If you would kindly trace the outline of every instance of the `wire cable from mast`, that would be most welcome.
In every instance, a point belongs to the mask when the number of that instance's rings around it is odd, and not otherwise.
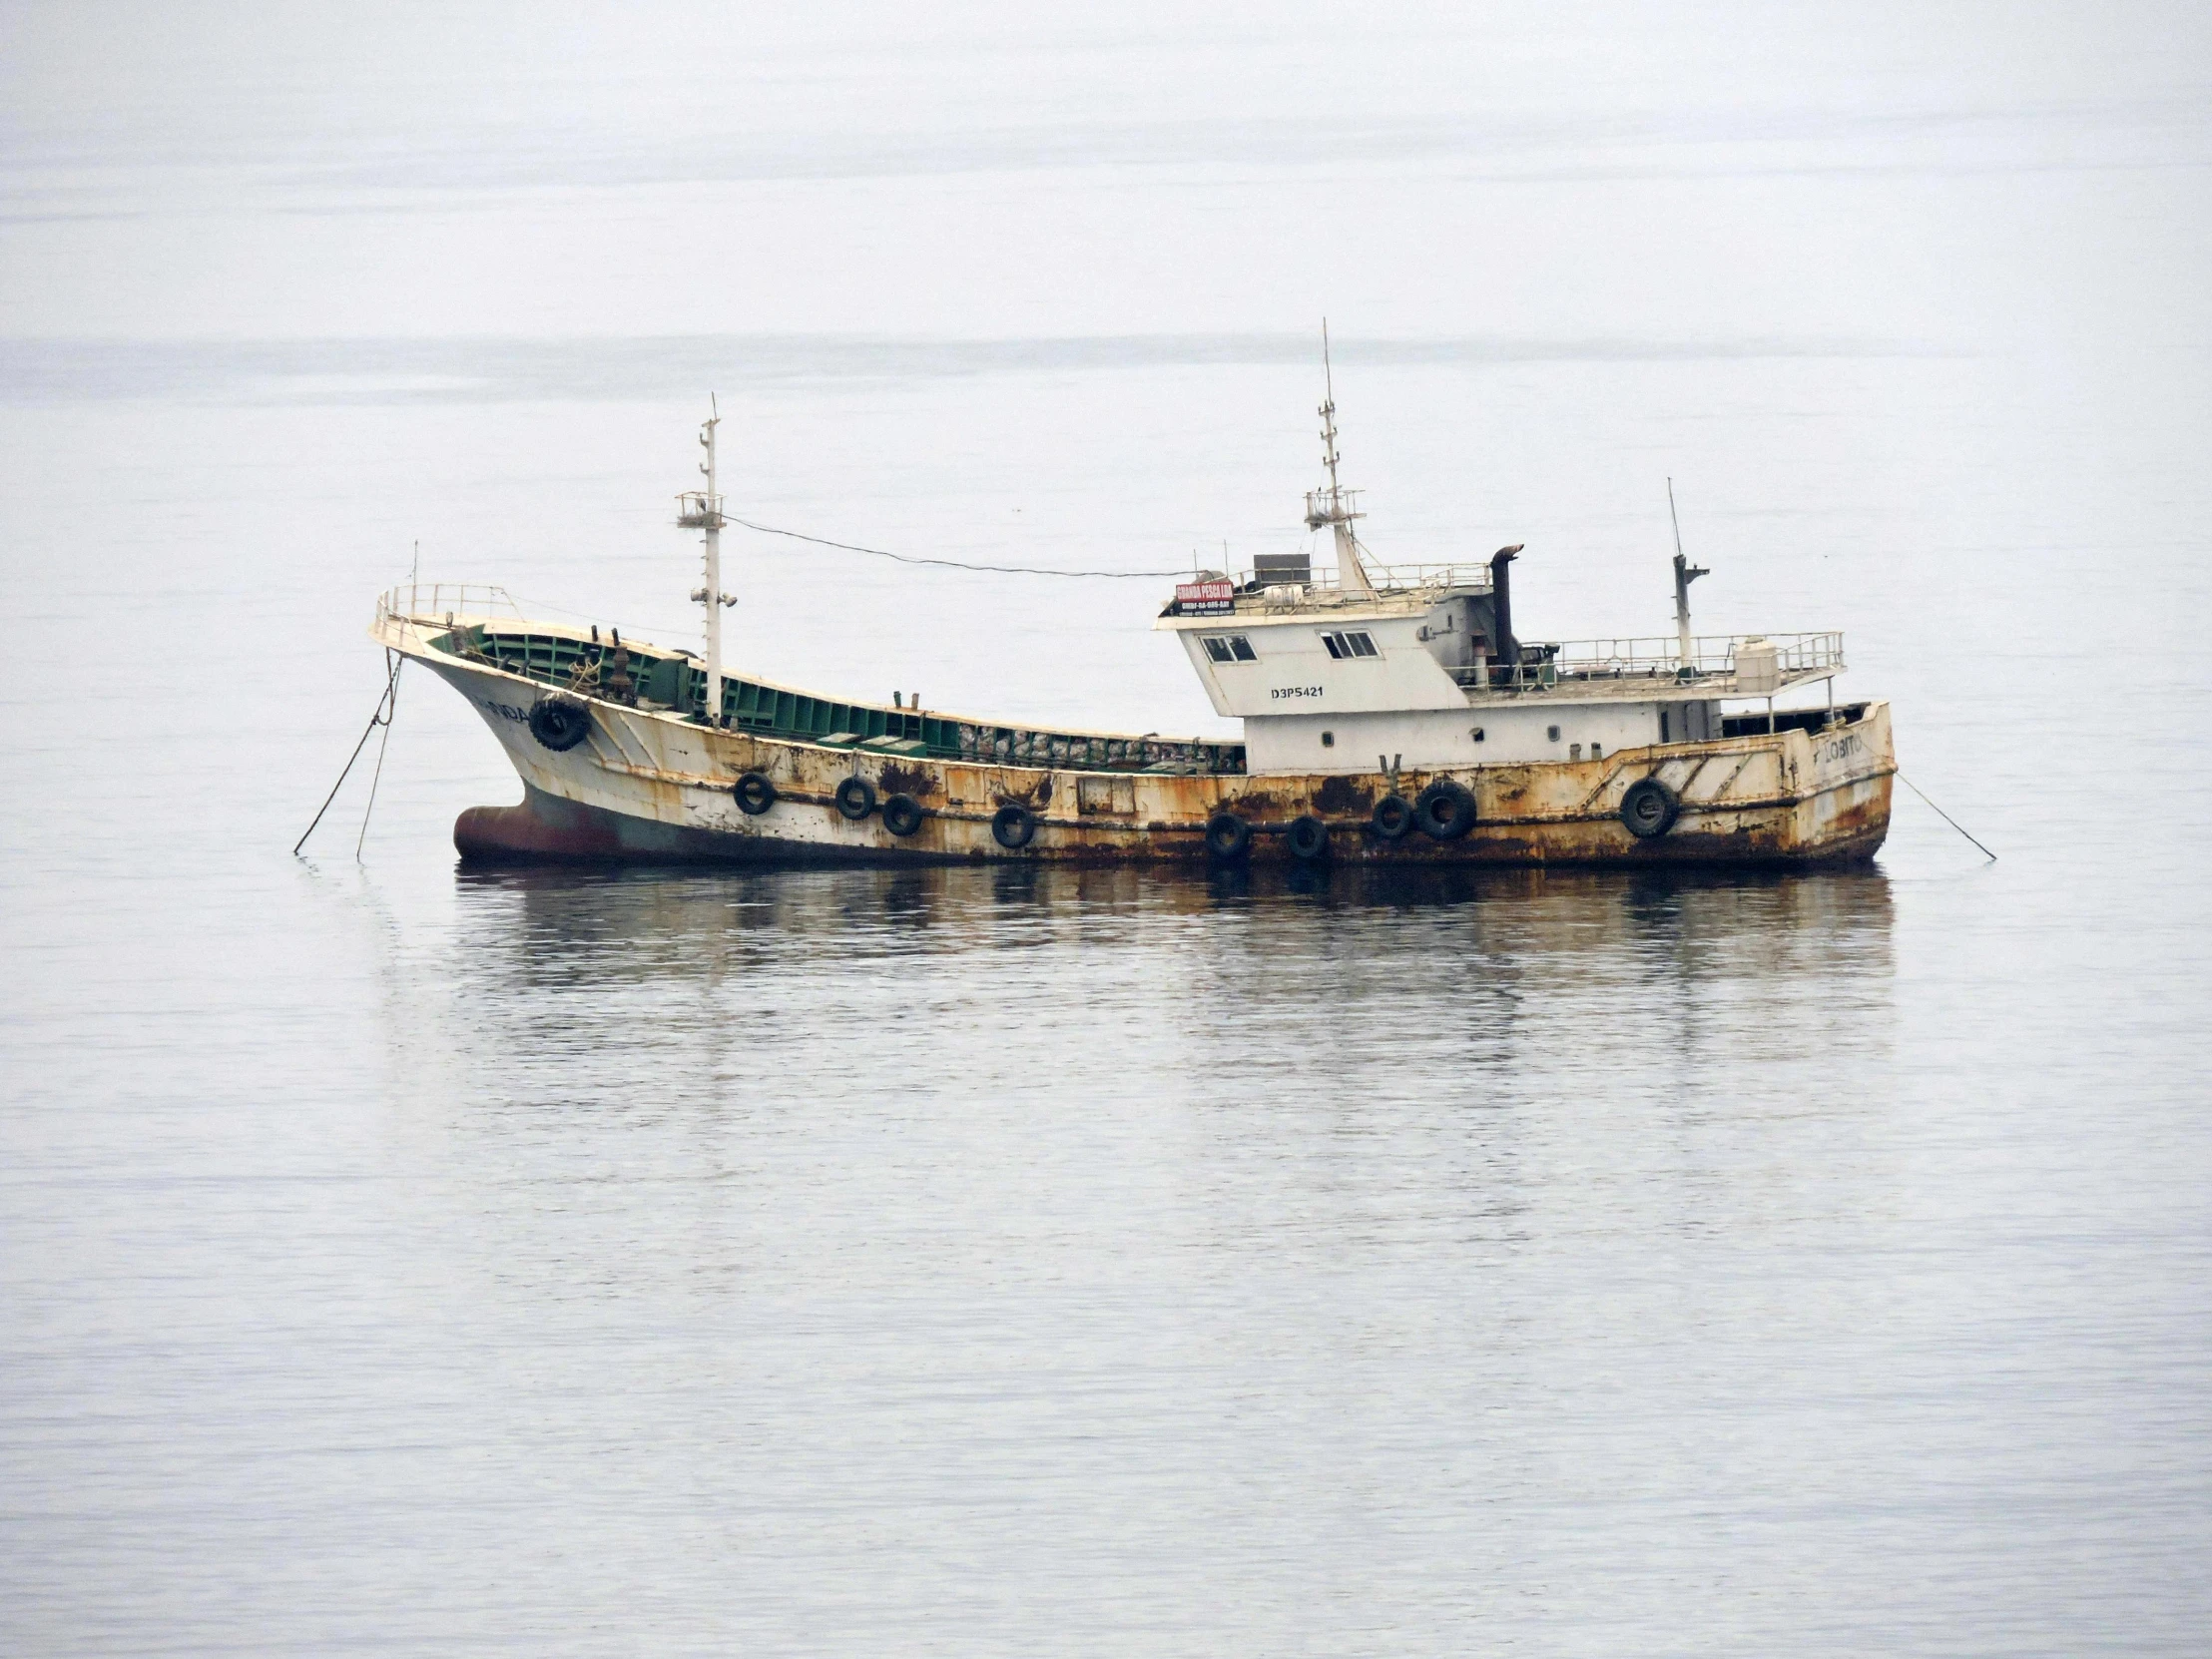
[[[932,557],[907,555],[836,541],[761,524],[726,514],[726,521],[760,533],[788,538],[844,551],[882,558],[909,565],[929,566],[984,573],[1080,578],[1127,579],[1156,579],[1191,576],[1191,569],[1136,571],[1070,570],[971,563]]]

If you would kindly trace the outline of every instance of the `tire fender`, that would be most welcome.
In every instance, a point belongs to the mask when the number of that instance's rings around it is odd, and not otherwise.
[[[541,698],[531,709],[528,718],[529,729],[537,742],[547,750],[558,753],[571,750],[583,743],[590,734],[592,721],[590,711],[584,703],[569,697],[553,696]]]
[[[857,822],[866,819],[876,808],[877,798],[874,786],[867,780],[855,775],[840,781],[834,792],[833,799],[837,812],[848,821]]]
[[[1249,850],[1252,834],[1251,826],[1242,818],[1225,810],[1217,813],[1210,819],[1205,831],[1205,840],[1208,851],[1218,859],[1231,860],[1243,857]]]
[[[1304,815],[1295,820],[1289,828],[1286,837],[1288,848],[1296,858],[1309,862],[1321,860],[1329,854],[1330,830],[1324,820],[1312,815]]]
[[[1464,785],[1449,779],[1435,779],[1422,790],[1414,803],[1413,818],[1423,833],[1436,840],[1452,840],[1465,836],[1476,825],[1475,797]]]
[[[1029,844],[1034,835],[1038,822],[1036,815],[1028,807],[1015,803],[1010,803],[998,809],[990,822],[993,839],[1006,850],[1019,850]]]
[[[733,784],[732,793],[739,810],[748,816],[759,816],[768,812],[778,800],[778,794],[772,782],[765,774],[756,771],[744,774]]]
[[[1624,793],[1619,811],[1621,822],[1638,839],[1654,839],[1664,835],[1674,825],[1680,813],[1680,800],[1675,791],[1655,777],[1646,777],[1631,784]]]
[[[1377,837],[1388,843],[1403,840],[1414,827],[1413,808],[1403,798],[1393,793],[1383,797],[1376,803],[1371,818],[1370,829]]]

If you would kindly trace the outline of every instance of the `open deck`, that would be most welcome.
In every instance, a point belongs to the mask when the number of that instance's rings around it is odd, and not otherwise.
[[[834,699],[725,672],[722,719],[726,728],[781,740],[899,756],[1101,772],[1242,776],[1246,747],[1234,742],[1032,728],[919,709]],[[426,633],[430,647],[454,658],[504,671],[554,691],[703,723],[707,674],[695,653],[625,638],[618,643],[611,628],[595,641],[590,628],[527,619],[503,588],[425,584],[393,589],[378,600],[377,622],[403,621]]]

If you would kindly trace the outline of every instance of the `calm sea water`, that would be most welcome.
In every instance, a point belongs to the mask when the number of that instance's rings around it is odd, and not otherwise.
[[[0,819],[0,1647],[19,1653],[2201,1653],[2212,1621],[2212,970],[2208,176],[2212,51],[2194,14],[1636,13],[1391,19],[1346,43],[1316,17],[1074,26],[974,13],[732,26],[690,17],[228,22],[72,11],[18,20],[0,186],[0,534],[11,642]],[[998,562],[1148,570],[1301,542],[1322,312],[1332,313],[1347,464],[1383,557],[1443,558],[1525,541],[1515,606],[1536,638],[1666,632],[1671,474],[1709,630],[1845,628],[1855,694],[1892,697],[1906,773],[2002,855],[1991,865],[1907,792],[1877,866],[1798,878],[1489,871],[1319,879],[1060,871],[472,873],[453,863],[452,817],[519,792],[494,743],[446,688],[409,676],[364,835],[367,759],[304,856],[288,854],[376,700],[372,596],[412,566],[686,644],[696,552],[667,522],[712,390],[745,515],[843,541]],[[1142,730],[1220,730],[1152,616],[1160,584],[966,577],[733,537],[736,658],[825,691]]]

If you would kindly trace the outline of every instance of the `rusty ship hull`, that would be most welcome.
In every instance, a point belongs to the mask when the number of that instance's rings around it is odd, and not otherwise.
[[[477,711],[507,753],[525,789],[519,805],[469,809],[455,824],[455,846],[469,860],[846,864],[992,861],[1202,863],[1227,857],[1256,863],[1814,864],[1871,858],[1887,833],[1895,763],[1888,704],[1879,701],[1784,717],[1775,731],[1731,729],[1700,741],[1638,745],[1575,761],[1250,775],[1234,742],[1028,731],[894,707],[828,703],[788,689],[737,681],[725,727],[700,718],[690,654],[626,646],[611,687],[598,638],[556,625],[422,610],[419,603],[381,606],[372,637],[451,684]],[[1471,824],[1445,835],[1378,827],[1383,803],[1410,803],[1442,779],[1471,797]],[[1663,832],[1637,834],[1622,811],[1630,789],[1656,779],[1676,806]],[[532,726],[541,703],[584,712],[572,747],[550,747]],[[792,732],[789,708],[851,730]],[[745,779],[765,780],[768,803],[750,811],[737,797]],[[1208,832],[1228,816],[1243,828],[1230,850]]]

